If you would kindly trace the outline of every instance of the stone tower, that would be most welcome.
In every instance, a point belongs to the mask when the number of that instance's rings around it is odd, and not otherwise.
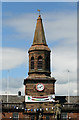
[[[25,92],[25,102],[26,114],[33,113],[37,113],[37,109],[38,110],[40,111],[41,108],[42,114],[43,117],[44,113],[48,113],[49,114],[54,104],[55,100],[54,101],[55,97],[55,81],[56,81],[54,77],[51,77],[50,66],[50,54],[51,50],[49,49],[47,44],[46,41],[44,30],[42,22],[41,16],[40,14],[37,20],[36,28],[35,30],[33,43],[31,47],[28,52],[29,54],[29,69],[28,76],[25,80],[24,78]],[[51,109],[47,111],[46,108]],[[36,111],[34,111],[35,109]],[[38,117],[37,118],[38,120]]]
[[[29,77],[34,77],[32,76],[37,77],[41,77],[39,76],[44,77],[48,77],[46,76],[50,77],[50,51],[51,53],[50,49],[49,49],[47,44],[46,42],[43,26],[41,17],[39,14],[39,17],[38,17],[35,31],[33,43],[30,49],[29,50]]]

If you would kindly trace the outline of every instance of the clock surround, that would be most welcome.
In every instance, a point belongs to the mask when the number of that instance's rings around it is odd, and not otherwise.
[[[43,83],[40,83],[36,84],[36,90],[40,92],[44,90],[45,88],[44,84]]]

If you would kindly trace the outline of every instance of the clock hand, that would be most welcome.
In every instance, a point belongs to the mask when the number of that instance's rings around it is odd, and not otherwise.
[[[41,85],[40,88],[42,87]]]
[[[40,86],[41,89],[43,86]]]

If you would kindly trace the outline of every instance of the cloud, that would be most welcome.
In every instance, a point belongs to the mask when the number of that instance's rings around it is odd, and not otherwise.
[[[43,22],[46,35],[47,41],[49,42],[60,41],[62,39],[68,39],[72,41],[73,43],[75,38],[76,40],[77,38],[77,15],[76,11],[65,11],[67,12],[63,11],[65,12],[57,12],[59,13],[53,12],[45,13],[43,16],[43,21],[45,22]],[[32,39],[33,37],[36,24],[36,15],[34,14],[30,14],[30,13],[28,14],[24,14],[13,17],[9,19],[3,20],[3,26],[5,26],[13,28],[16,32],[20,33],[21,36],[25,36],[25,38],[28,37]]]
[[[5,94],[12,95],[18,95],[18,91],[21,91],[21,95],[25,95],[24,90],[25,89],[23,85],[22,87],[18,88],[13,89],[15,88],[9,88],[8,92],[7,89],[5,91],[4,89],[0,90],[0,95],[7,95]]]
[[[5,90],[7,88],[7,84],[8,82],[8,86],[11,90],[11,88],[15,88],[14,89],[22,87],[23,83],[23,78],[14,78],[9,76],[9,80],[8,78],[4,78],[3,76],[2,81],[2,88]],[[15,86],[15,84],[16,84],[16,85]]]
[[[53,47],[55,48],[50,48],[52,49],[51,58],[51,64],[52,76],[56,78],[56,95],[68,95],[68,86],[70,83],[69,91],[70,89],[70,95],[77,95],[77,41],[78,40],[74,39],[74,45],[72,40],[72,42],[68,41],[67,40],[61,43],[57,46]],[[68,74],[67,70],[71,71]],[[68,80],[69,78],[69,82],[68,84]]]
[[[6,94],[7,92],[8,91],[8,94],[18,94],[18,91],[21,91],[23,96],[25,93],[24,94],[25,90],[25,86],[23,84],[23,78],[15,78],[17,79],[13,78],[9,78],[12,80],[10,82],[9,80],[8,90],[7,89],[7,80],[8,79],[4,78],[2,80],[3,82],[2,83],[3,87],[2,85],[2,91],[0,87],[0,94]],[[55,84],[55,92],[56,96],[59,95],[63,96],[68,95],[68,88],[69,90],[69,95],[72,96],[76,96],[77,94],[77,84],[74,82],[68,82],[70,83],[59,84]]]
[[[52,65],[54,66],[52,66],[56,72],[57,70],[60,71],[66,71],[68,69],[71,71],[69,72],[73,72],[77,70],[77,46],[76,44],[73,48],[72,45],[72,43],[70,49],[68,46],[64,47],[64,45],[58,46],[54,48],[52,48],[52,52],[53,50],[52,55],[52,59],[51,57],[52,61]],[[66,45],[68,45],[67,43]]]
[[[0,65],[0,70],[3,70],[15,68],[20,65],[25,63],[27,59],[27,51],[21,50],[23,49],[14,48],[10,48],[4,47],[2,50],[0,47],[0,55],[2,54],[2,56],[0,56]]]
[[[69,17],[69,22],[66,18],[67,16],[61,19],[63,20],[64,24],[61,24],[61,22],[57,21],[57,24],[55,23],[58,27],[57,32],[57,36],[55,33],[53,37],[53,29],[51,34],[50,32],[50,38],[51,40],[51,36],[53,40],[58,41],[58,44],[53,46],[54,47],[51,47],[52,52],[51,55],[51,62],[52,76],[54,76],[55,77],[57,81],[56,82],[56,95],[68,95],[68,88],[70,92],[69,94],[72,95],[77,95],[77,33],[76,18],[72,18],[72,15]],[[68,74],[67,70],[71,71],[69,73],[69,84],[68,81]],[[74,20],[72,22],[71,18],[72,19]],[[55,27],[54,23],[52,26],[54,25]],[[54,43],[51,41],[50,41],[50,42]],[[60,32],[59,30],[60,27]],[[60,26],[59,24],[60,22]],[[70,22],[71,21],[71,24]]]
[[[10,19],[3,20],[3,26],[6,27],[6,26],[12,28],[18,33],[20,33],[20,36],[27,38],[25,37],[31,37],[32,39],[34,30],[35,25],[34,27],[35,23],[34,25],[34,19],[35,15],[29,14],[21,14],[23,15],[13,17],[12,14]],[[12,25],[12,23],[13,23],[13,24]]]
[[[3,77],[2,80],[2,88],[0,88],[0,92],[1,90],[0,94],[6,94],[8,91],[8,94],[18,94],[18,90],[19,91],[23,92],[21,93],[24,94],[24,89],[23,80],[25,79],[21,78],[15,78],[11,77],[8,79]],[[8,90],[7,87],[7,80],[8,82]]]
[[[52,50],[51,57],[51,64],[52,76],[53,76],[57,79],[56,86],[56,95],[67,95],[68,85],[68,77],[67,70],[68,68],[70,72],[69,72],[70,90],[70,95],[76,95],[77,89],[76,90],[77,82],[77,16],[76,11],[72,13],[73,12],[68,11],[66,12],[62,12],[54,13],[56,12],[46,13],[43,17],[43,22],[46,35],[47,41],[49,45],[50,47],[51,45],[51,52]],[[15,17],[10,18],[12,19],[8,19],[3,21],[3,25],[14,29],[16,32],[20,33],[20,35],[25,37],[25,39],[29,37],[29,38],[33,38],[34,31],[36,22],[36,16],[31,14],[25,14]],[[13,61],[15,61],[13,67],[17,67],[16,66],[21,64],[25,62],[25,52],[21,52],[21,56],[17,56],[17,52],[14,53],[16,54],[13,54],[16,57],[14,58],[18,57],[19,58],[17,58],[19,62],[16,61],[16,59]],[[8,61],[8,58],[6,59],[5,60],[7,61],[6,64]],[[11,61],[14,57],[11,59],[10,57],[10,60]],[[19,61],[20,58],[19,57],[21,57],[21,60]],[[11,56],[8,53],[9,56],[9,57]],[[9,53],[7,51],[5,52]],[[11,54],[12,56],[12,52]],[[22,55],[23,53],[23,57]],[[6,66],[8,65],[4,65]],[[5,67],[7,68],[9,67]],[[12,68],[11,66],[10,68]]]
[[[64,40],[69,41],[70,39],[70,43],[75,41],[77,38],[77,15],[76,11],[73,11],[73,13],[69,11],[65,11],[67,12],[61,12],[57,13],[55,12],[51,13],[53,12],[47,14],[47,16],[46,14],[47,18],[45,21],[46,34],[48,41],[52,42],[55,41],[59,41]],[[47,23],[46,21],[47,20]]]
[[[56,84],[56,89],[55,87],[56,95],[60,95],[64,96],[64,95],[68,96],[68,89],[69,91],[69,95],[72,96],[76,96],[77,94],[77,84],[75,83],[69,82],[71,83],[63,84]]]

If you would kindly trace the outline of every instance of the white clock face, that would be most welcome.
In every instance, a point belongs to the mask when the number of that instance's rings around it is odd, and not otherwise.
[[[36,86],[36,89],[39,91],[43,91],[44,89],[44,85],[42,83],[38,83]]]

